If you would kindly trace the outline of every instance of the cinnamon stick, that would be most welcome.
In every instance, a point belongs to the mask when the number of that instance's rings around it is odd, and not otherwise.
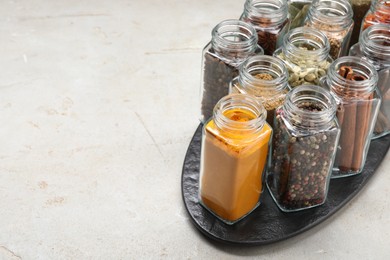
[[[339,143],[341,150],[338,154],[337,158],[339,169],[342,171],[346,171],[350,170],[353,161],[354,147],[355,136],[356,120],[356,112],[357,110],[356,103],[353,101],[343,105],[344,109],[343,118]]]
[[[363,157],[366,140],[368,138],[369,130],[371,122],[371,118],[372,102],[373,95],[372,93],[364,99],[357,102],[356,126],[355,133],[355,143],[353,157],[352,167],[351,167],[353,171],[358,171],[361,167],[364,158]]]

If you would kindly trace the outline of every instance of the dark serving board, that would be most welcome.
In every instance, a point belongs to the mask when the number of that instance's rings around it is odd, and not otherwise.
[[[264,190],[261,199],[261,205],[249,215],[242,220],[233,225],[228,225],[219,220],[199,204],[198,193],[201,141],[201,137],[202,125],[199,125],[192,139],[187,151],[184,162],[182,174],[182,194],[185,206],[195,226],[205,235],[209,238],[222,242],[231,244],[252,245],[262,245],[277,242],[292,237],[305,231],[324,221],[340,209],[357,194],[363,188],[375,171],[385,156],[390,146],[390,135],[376,140],[372,141],[369,151],[367,161],[362,173],[356,176],[336,179],[331,179],[327,200],[323,205],[314,208],[292,213],[284,213],[276,206],[267,189]]]

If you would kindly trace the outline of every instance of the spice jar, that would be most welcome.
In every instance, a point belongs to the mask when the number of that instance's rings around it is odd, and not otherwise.
[[[274,56],[283,60],[288,68],[289,74],[288,82],[292,88],[301,85],[317,85],[320,78],[326,75],[326,72],[330,64],[333,60],[329,55],[330,46],[327,37],[321,32],[315,29],[304,27],[300,27],[292,30],[287,33],[284,38],[282,47],[275,51]]]
[[[389,24],[390,22],[390,1],[382,0],[375,0],[377,1],[373,2],[371,7],[364,18],[363,24],[361,30],[363,31],[369,27],[375,24]]]
[[[240,18],[240,19],[253,25],[257,32],[258,36],[258,44],[264,49],[264,53],[271,56],[275,50],[280,44],[284,34],[288,31],[290,22],[288,12],[288,7],[287,0],[246,0],[243,13]]]
[[[290,88],[288,84],[288,71],[283,61],[275,57],[264,55],[257,55],[247,59],[240,67],[239,72],[239,76],[237,77],[231,82],[230,93],[237,93],[248,94],[256,97],[260,101],[267,111],[267,122],[272,128],[275,110],[275,109],[282,105],[285,99],[285,97]]]
[[[382,100],[373,132],[372,138],[378,138],[386,135],[390,133],[390,55],[390,24],[378,24],[370,27],[363,32],[359,42],[350,49],[350,56],[354,56],[363,57],[371,62],[374,66],[378,73],[378,81],[377,88],[382,97]]]
[[[263,54],[262,48],[257,45],[257,34],[254,28],[249,24],[239,20],[225,20],[218,24],[212,31],[212,37],[211,42],[207,44],[203,50],[202,66],[201,99],[201,122],[203,123],[209,119],[213,113],[213,109],[217,102],[224,96],[228,94],[230,81],[238,75],[238,67],[245,59],[252,55],[259,54]]]
[[[309,9],[305,22],[305,26],[315,28],[323,32],[328,37],[330,44],[330,56],[334,59],[347,54],[348,50],[351,33],[353,29],[353,13],[351,5],[347,0],[318,0],[313,2]]]
[[[333,177],[344,177],[360,173],[364,166],[371,138],[370,138],[375,124],[381,100],[380,96],[377,90],[378,75],[373,65],[364,59],[356,57],[345,56],[338,59],[332,63],[327,73],[327,77],[322,80],[323,85],[330,89],[331,93],[335,96],[338,104],[337,117],[340,125],[341,131],[334,167]]]
[[[359,37],[361,28],[362,22],[363,21],[365,16],[370,8],[372,1],[370,0],[350,0],[353,12],[354,27],[351,36],[350,44],[349,45],[350,47],[357,43],[359,41]]]
[[[222,98],[215,107],[212,119],[205,123],[203,130],[202,141],[199,196],[202,205],[227,224],[233,224],[251,212],[260,204],[259,200],[263,187],[263,175],[272,132],[271,128],[266,122],[266,111],[259,101],[252,96],[240,94],[232,94]]]
[[[301,210],[321,205],[325,202],[338,140],[341,133],[335,116],[337,107],[336,102],[328,90],[318,86],[308,85],[297,87],[288,93],[284,105],[277,109],[274,124],[274,133],[270,155],[270,164],[267,174],[267,186],[275,202],[282,211],[289,212]]]

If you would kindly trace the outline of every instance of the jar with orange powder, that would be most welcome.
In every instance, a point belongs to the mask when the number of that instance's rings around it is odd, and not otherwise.
[[[260,196],[263,190],[263,178],[272,130],[266,122],[266,110],[256,98],[248,95],[240,94],[231,94],[222,98],[217,104],[214,109],[212,118],[203,125],[200,178],[200,187],[199,191],[200,203],[212,213],[227,224],[234,224],[254,210],[260,203]]]

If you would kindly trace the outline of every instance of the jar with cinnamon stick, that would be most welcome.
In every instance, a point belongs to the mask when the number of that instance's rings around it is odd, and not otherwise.
[[[339,126],[335,117],[337,105],[335,100],[328,90],[318,86],[310,85],[302,85],[288,92],[284,105],[277,109],[274,124],[274,133],[272,143],[272,149],[270,153],[270,162],[267,173],[267,186],[275,202],[282,211],[289,212],[311,208],[323,204],[326,200],[330,178],[340,132]]]
[[[306,27],[300,27],[292,30],[287,33],[284,38],[282,47],[275,51],[274,56],[283,60],[289,72],[288,84],[293,88],[300,85],[318,85],[321,77],[325,76],[328,68],[333,59],[329,56],[330,44],[325,34],[318,30]]]
[[[200,174],[200,187],[199,191],[200,203],[213,214],[226,223],[233,224],[252,212],[260,203],[260,196],[263,190],[263,175],[266,163],[272,129],[266,122],[266,111],[260,102],[252,96],[241,94],[232,94],[222,98],[215,107],[212,119],[205,123],[203,129]]]
[[[329,40],[330,44],[330,55],[333,59],[337,59],[338,57],[346,55],[348,52],[349,43],[354,24],[352,7],[348,0],[315,0],[309,8],[305,22],[305,26],[317,29],[323,32]]]
[[[378,90],[382,97],[382,101],[373,133],[373,139],[384,136],[390,133],[390,59],[390,24],[376,24],[366,29],[362,34],[359,42],[350,49],[350,56],[354,56],[363,57],[373,64],[378,73]]]
[[[327,77],[323,79],[322,83],[329,88],[331,92],[335,97],[338,104],[337,116],[341,129],[341,133],[335,161],[333,175],[334,178],[355,175],[361,172],[364,166],[370,144],[372,134],[381,102],[381,98],[377,90],[378,74],[372,64],[364,59],[356,57],[345,56],[338,59],[332,63],[328,71]]]
[[[219,100],[228,93],[231,80],[238,75],[238,66],[247,58],[256,54],[264,54],[263,50],[257,43],[257,34],[255,29],[248,23],[238,20],[225,20],[213,28],[211,41],[205,47],[202,52],[201,91],[201,117],[200,119],[202,123],[206,122],[212,116],[214,107]]]
[[[249,23],[256,29],[258,36],[258,44],[264,49],[264,53],[271,56],[275,50],[281,45],[281,42],[284,35],[289,29],[290,21],[289,17],[287,0],[246,0],[244,6],[244,10],[240,18],[240,19]]]
[[[251,95],[257,98],[263,105],[267,111],[267,122],[272,128],[275,110],[275,109],[282,105],[285,99],[285,97],[290,88],[288,84],[288,71],[283,61],[273,56],[261,55],[257,55],[247,59],[240,67],[239,72],[239,76],[234,79],[231,83],[230,89],[230,93],[239,93]]]
[[[376,1],[372,3],[371,7],[365,16],[363,21],[362,24],[361,31],[363,31],[369,27],[375,24],[390,24],[390,1],[384,0],[376,0]]]

